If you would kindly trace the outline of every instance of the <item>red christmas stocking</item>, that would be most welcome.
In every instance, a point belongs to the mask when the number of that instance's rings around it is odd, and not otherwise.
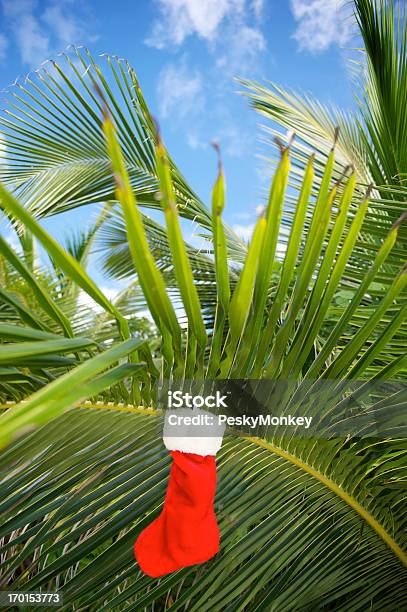
[[[135,556],[143,572],[152,577],[158,577],[192,565],[205,562],[215,555],[219,549],[219,531],[213,506],[216,489],[216,470],[215,455],[221,446],[222,436],[216,436],[212,428],[212,436],[204,437],[195,437],[193,428],[187,428],[193,434],[182,437],[169,434],[166,424],[164,431],[164,443],[171,452],[173,460],[163,509],[159,517],[140,534],[134,545]],[[204,413],[196,410],[180,409],[171,413],[179,415],[183,413],[189,416]],[[189,433],[184,429],[182,433]]]

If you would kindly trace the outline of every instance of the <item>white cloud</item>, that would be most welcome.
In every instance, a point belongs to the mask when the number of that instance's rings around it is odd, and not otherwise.
[[[77,44],[82,43],[86,34],[81,22],[73,13],[69,11],[69,2],[65,2],[65,7],[63,2],[59,1],[54,1],[45,10],[41,17],[42,21],[47,24],[59,41],[65,44]]]
[[[2,34],[0,32],[0,61],[1,61],[5,58],[6,54],[7,46],[8,42],[6,37]]]
[[[256,19],[260,19],[262,15],[264,7],[264,0],[252,0],[252,6]]]
[[[231,76],[245,76],[249,71],[252,77],[258,73],[261,62],[260,54],[266,49],[266,41],[260,28],[260,19],[266,4],[264,0],[154,0],[157,10],[151,33],[146,43],[160,49],[170,48],[183,54],[182,45],[192,37],[203,42],[208,52],[207,69],[194,70],[194,64],[186,61],[187,55],[182,57],[180,62],[175,61],[168,64],[158,76],[157,93],[159,113],[162,118],[185,119],[189,117],[188,128],[184,130],[186,142],[192,150],[206,149],[212,140],[217,140],[229,156],[240,156],[247,154],[249,137],[229,114],[224,100],[225,92],[230,89]],[[194,57],[190,56],[188,61],[192,62]],[[208,121],[212,128],[208,129]]]
[[[199,71],[190,71],[183,59],[179,64],[169,64],[162,70],[159,76],[157,85],[160,115],[164,118],[175,111],[178,116],[190,115],[202,109],[203,100],[202,95],[202,79]]]
[[[156,0],[160,14],[159,18],[154,22],[151,36],[147,39],[147,43],[160,49],[171,43],[178,45],[182,44],[187,37],[194,34],[203,39],[211,41],[215,38],[221,23],[227,16],[241,14],[244,8],[245,0]]]
[[[31,67],[38,67],[43,61],[47,59],[69,43],[76,44],[83,43],[87,39],[93,39],[86,32],[82,24],[84,20],[78,12],[78,8],[72,0],[50,0],[46,3],[35,0],[1,0],[6,25],[12,33],[20,54],[22,63]],[[87,8],[85,3],[81,5],[81,9]]]
[[[243,70],[253,66],[258,54],[266,49],[266,42],[258,23],[264,9],[264,0],[155,0],[158,7],[158,16],[154,22],[151,35],[147,38],[146,43],[159,49],[169,46],[180,46],[189,37],[194,35],[208,43],[212,51],[217,55],[217,66],[231,73],[237,71],[241,74]]]
[[[247,241],[249,241],[252,235],[254,230],[255,224],[248,224],[246,225],[236,224],[232,226],[232,228],[237,235],[241,238]]]
[[[220,120],[223,125],[218,129],[208,127],[208,123],[200,121],[200,115],[193,120],[186,135],[186,141],[189,147],[194,150],[204,150],[209,148],[213,142],[219,143],[222,151],[231,157],[240,157],[245,156],[255,140],[253,133],[235,124],[232,117],[223,112],[220,116],[215,113],[214,115],[206,116],[210,123],[215,115],[216,122],[217,124]]]
[[[253,135],[241,127],[236,125],[230,121],[225,120],[226,125],[218,132],[212,140],[219,142],[221,146],[230,157],[240,157],[246,154],[252,143]]]
[[[354,27],[354,21],[352,17],[352,7],[348,0],[291,0],[291,8],[294,18],[298,23],[294,37],[298,42],[300,50],[305,50],[313,52],[320,52],[326,50],[333,44],[344,45],[351,39]]]
[[[228,34],[221,43],[221,50],[219,58],[217,61],[217,66],[230,74],[238,73],[241,77],[245,72],[249,72],[256,63],[257,58],[260,53],[266,50],[266,41],[262,33],[259,29],[243,24],[234,24]]]
[[[5,17],[15,37],[16,42],[19,48],[22,62],[31,66],[35,66],[46,58],[49,52],[49,47],[50,39],[43,30],[34,13],[37,3],[33,0],[3,0],[2,4]]]
[[[186,136],[187,143],[190,148],[196,150],[201,149],[205,149],[207,148],[209,143],[201,138],[197,132],[196,130],[189,130]]]

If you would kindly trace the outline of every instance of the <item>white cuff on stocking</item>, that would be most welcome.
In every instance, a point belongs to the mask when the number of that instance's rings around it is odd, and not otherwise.
[[[167,449],[171,451],[180,451],[186,453],[191,453],[204,456],[209,455],[215,455],[221,448],[225,425],[219,423],[217,415],[212,413],[195,408],[191,409],[187,408],[182,408],[174,410],[166,410],[163,435],[163,441]]]

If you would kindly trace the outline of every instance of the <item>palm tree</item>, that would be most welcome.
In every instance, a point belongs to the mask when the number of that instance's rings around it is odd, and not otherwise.
[[[35,253],[38,249],[36,239],[27,233],[22,234],[14,233],[17,246],[13,246],[0,235],[0,242],[2,255],[0,272],[2,305],[0,312],[1,337],[10,339],[17,338],[28,340],[56,340],[63,329],[67,336],[80,336],[88,338],[88,348],[117,340],[119,336],[112,315],[101,309],[96,310],[86,300],[78,285],[72,281],[51,257],[48,266],[37,264]],[[28,394],[54,378],[53,374],[66,371],[66,367],[74,362],[67,357],[63,357],[57,349],[47,355],[31,356],[25,364],[28,369],[28,361],[34,370],[30,373],[15,372],[15,380],[7,376],[4,370],[0,388],[0,401],[24,399]],[[149,321],[139,314],[144,307],[144,301],[139,287],[135,284],[116,295],[115,303],[127,319],[131,333],[147,338],[154,344],[155,333]],[[90,249],[101,223],[107,214],[103,211],[95,223],[87,230],[79,230],[66,238],[66,252],[86,270]],[[17,325],[22,322],[32,327],[30,334],[26,328],[23,333],[15,335],[17,330],[8,324]],[[36,363],[41,363],[41,369],[34,367]]]
[[[339,127],[334,175],[339,177],[347,165],[353,165],[360,192],[371,182],[374,186],[369,212],[376,226],[398,218],[405,210],[407,179],[407,44],[405,35],[407,16],[406,4],[383,0],[354,0],[354,13],[364,46],[358,50],[361,59],[351,62],[355,92],[356,111],[349,111],[327,106],[311,96],[287,90],[276,84],[266,87],[247,81],[242,81],[252,106],[263,116],[274,122],[274,126],[265,126],[266,132],[285,141],[285,130],[296,132],[296,140],[292,146],[292,154],[296,164],[296,175],[302,176],[309,151],[318,151],[316,163],[322,166],[326,163],[335,131]],[[372,245],[377,234],[368,226],[366,233]],[[394,253],[396,267],[404,258],[404,252]],[[407,239],[406,229],[402,227],[400,236],[403,240]]]
[[[5,240],[0,241],[0,271],[5,281],[0,293],[0,391],[5,413],[1,418],[2,468],[2,584],[8,589],[63,591],[67,609],[186,609],[190,610],[401,609],[406,599],[405,567],[407,563],[404,497],[406,443],[402,436],[404,387],[379,389],[384,380],[402,380],[405,373],[405,301],[406,271],[400,263],[402,209],[395,198],[376,206],[379,186],[364,190],[356,168],[341,169],[341,136],[326,158],[307,158],[302,178],[290,160],[297,159],[297,147],[282,147],[265,214],[259,217],[250,245],[244,245],[222,221],[226,190],[221,163],[209,211],[191,190],[168,155],[152,120],[132,68],[122,61],[109,58],[106,75],[90,56],[77,51],[75,63],[67,57],[73,79],[57,64],[9,93],[10,111],[0,119],[8,154],[1,171],[0,204],[26,245],[20,258]],[[229,431],[218,459],[219,480],[216,507],[222,535],[222,552],[209,563],[154,580],[141,574],[132,557],[132,541],[160,510],[170,463],[160,438],[162,415],[157,403],[161,388],[169,378],[271,380],[281,408],[321,417],[318,437],[294,436],[285,428],[257,437]],[[41,226],[40,217],[94,202],[110,203],[98,227],[74,247],[64,248]],[[85,245],[96,236],[112,237],[105,264],[113,271],[124,261],[132,284],[130,295],[111,303],[86,271]],[[197,220],[212,246],[212,256],[205,255],[182,240],[180,217]],[[101,325],[74,310],[81,290],[105,312]],[[149,310],[155,328],[142,334],[130,317],[134,304]],[[53,269],[45,271],[34,264],[33,245],[38,241],[49,256]],[[148,218],[141,208],[159,208],[164,212],[165,228]],[[280,393],[277,383],[292,379],[295,394]],[[289,229],[284,256],[277,247],[287,220]],[[299,185],[294,202],[286,191],[291,180]],[[335,433],[331,424],[345,424],[346,436]],[[348,392],[353,380],[363,381],[352,394]],[[319,412],[321,388],[324,395],[324,412]],[[370,426],[380,422],[380,436]]]

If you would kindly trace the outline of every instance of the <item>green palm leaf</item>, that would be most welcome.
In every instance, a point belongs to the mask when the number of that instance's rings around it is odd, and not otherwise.
[[[380,445],[356,443],[350,447],[339,441],[319,441],[317,449],[288,452],[278,445],[227,436],[218,459],[218,492],[215,504],[221,528],[222,553],[200,569],[186,569],[156,581],[140,574],[132,555],[132,544],[140,531],[160,511],[170,463],[163,446],[155,434],[161,423],[159,415],[137,414],[137,410],[111,411],[101,406],[98,411],[84,408],[68,413],[3,452],[2,465],[13,470],[13,481],[18,478],[20,493],[6,479],[2,507],[4,519],[0,534],[3,539],[3,574],[19,589],[57,588],[64,592],[65,604],[95,610],[107,607],[133,609],[164,609],[165,601],[172,610],[242,610],[250,603],[250,610],[273,609],[286,610],[330,606],[340,609],[362,610],[368,601],[374,610],[402,607],[407,596],[402,562],[407,560],[396,540],[406,536],[397,530],[397,517],[403,514],[392,486],[403,481],[403,456],[396,442],[385,442],[385,452],[378,455]],[[381,489],[383,502],[372,504],[371,493]],[[30,457],[37,457],[28,470],[23,468]],[[63,431],[73,432],[68,443]],[[388,507],[393,506],[393,518],[389,520]],[[367,475],[360,482],[361,466]],[[46,473],[47,483],[40,482]]]
[[[62,56],[61,62],[51,61],[46,67],[27,76],[24,81],[9,88],[5,106],[0,116],[0,139],[7,152],[7,162],[0,166],[0,182],[13,189],[20,200],[36,217],[51,215],[85,205],[113,200],[115,190],[110,161],[106,151],[102,130],[102,104],[95,88],[103,93],[105,103],[116,124],[131,184],[140,204],[146,208],[161,209],[156,197],[158,186],[155,164],[154,143],[155,128],[134,70],[126,60],[105,56],[101,61],[103,68],[94,60],[87,50],[74,49],[71,54]],[[210,212],[187,184],[174,163],[170,160],[171,171],[182,216],[210,229]],[[244,243],[228,228],[229,247],[238,253],[245,252]]]
[[[79,66],[68,60],[73,80],[58,65],[11,95],[10,104],[18,106],[1,120],[11,158],[1,172],[0,205],[22,235],[22,262],[5,246],[0,254],[0,380],[2,459],[1,541],[3,585],[9,590],[63,590],[66,609],[189,610],[395,610],[405,606],[407,554],[405,501],[406,467],[405,389],[407,325],[404,208],[405,187],[398,177],[391,183],[387,173],[401,167],[405,154],[395,149],[380,166],[388,185],[378,185],[370,151],[381,123],[370,134],[358,117],[333,116],[311,101],[263,90],[252,95],[258,108],[287,127],[296,126],[300,139],[283,153],[270,192],[269,203],[246,250],[222,222],[225,199],[223,172],[219,173],[213,193],[212,216],[189,189],[160,143],[154,143],[155,129],[131,67],[108,58],[109,79],[87,54],[78,53]],[[139,533],[160,512],[169,470],[169,458],[161,443],[162,417],[156,400],[171,379],[229,378],[265,380],[271,391],[264,402],[267,409],[313,417],[318,423],[317,435],[301,436],[287,425],[252,438],[243,431],[228,431],[218,459],[218,491],[216,503],[222,538],[222,552],[204,566],[184,569],[155,581],[142,574],[134,560],[131,546]],[[381,70],[372,50],[381,40],[387,68],[402,78],[404,69],[394,61],[394,49],[405,56],[405,46],[395,39],[386,3],[355,4],[370,57],[369,75]],[[43,228],[36,217],[96,201],[109,202],[96,228],[63,248]],[[111,241],[103,255],[106,268],[132,282],[112,303],[86,272],[87,255],[96,235]],[[199,221],[214,252],[204,255],[182,240],[181,216]],[[51,269],[39,269],[32,261],[37,238],[52,259]],[[141,212],[140,207],[164,207],[166,230]],[[136,329],[139,310],[146,310],[153,322],[139,338]],[[102,309],[98,314],[78,305],[81,289]],[[388,77],[376,75],[377,87],[388,86]],[[398,150],[405,140],[400,131],[395,142]],[[403,113],[399,111],[396,130],[403,126]],[[385,381],[397,382],[399,386],[380,388]],[[380,106],[372,104],[372,125]],[[315,159],[308,157],[307,145],[316,150]],[[393,120],[389,105],[383,116]],[[376,183],[366,194],[365,182]]]
[[[405,211],[407,198],[405,178],[407,174],[406,144],[407,108],[407,58],[405,32],[407,23],[406,8],[399,3],[376,0],[355,0],[354,5],[356,18],[365,47],[357,74],[358,80],[356,86],[358,107],[355,113],[325,106],[311,96],[286,90],[276,84],[266,87],[247,81],[241,81],[248,90],[248,96],[253,107],[274,123],[265,127],[266,133],[286,140],[281,130],[295,131],[297,137],[292,146],[292,154],[297,163],[292,183],[297,184],[304,171],[309,153],[316,150],[317,186],[334,140],[335,129],[339,130],[336,146],[334,176],[338,177],[349,163],[354,168],[358,184],[356,194],[360,196],[367,184],[373,183],[374,187],[368,213],[353,256],[362,262],[371,259],[379,244],[380,239]],[[399,248],[394,250],[386,265],[399,267],[405,259],[403,252],[407,237],[406,229],[401,227]],[[357,276],[357,266],[348,266],[348,277],[350,281]],[[288,207],[287,214],[290,224],[293,212]]]

